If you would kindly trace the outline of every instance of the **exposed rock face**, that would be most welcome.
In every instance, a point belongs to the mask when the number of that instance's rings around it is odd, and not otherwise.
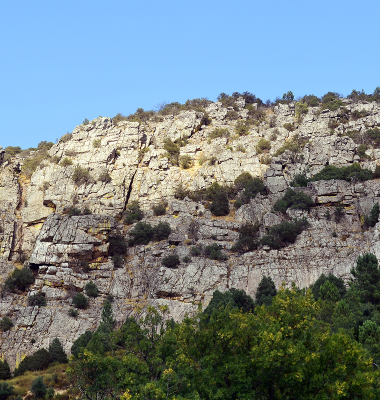
[[[73,130],[70,140],[62,139],[49,150],[52,162],[43,161],[29,180],[20,172],[21,158],[5,161],[0,147],[0,276],[3,281],[12,270],[27,261],[35,274],[35,282],[26,293],[4,293],[0,300],[0,315],[10,315],[14,325],[11,331],[0,334],[1,351],[13,367],[23,354],[29,354],[58,337],[68,352],[74,340],[87,329],[95,329],[99,321],[103,300],[108,295],[114,295],[113,310],[119,323],[138,308],[150,303],[168,304],[175,319],[179,319],[196,309],[196,302],[208,303],[216,289],[241,288],[253,297],[262,275],[270,275],[277,286],[294,282],[301,287],[309,286],[323,273],[333,273],[347,279],[358,255],[369,250],[380,257],[380,223],[366,231],[362,230],[362,219],[380,199],[380,181],[350,182],[336,180],[311,182],[304,188],[295,188],[310,195],[314,203],[311,211],[289,210],[284,214],[272,212],[273,204],[284,194],[294,176],[304,172],[309,178],[327,165],[346,166],[359,161],[358,144],[343,133],[356,130],[363,133],[369,128],[380,126],[380,106],[376,103],[352,103],[345,99],[345,106],[351,114],[354,110],[365,111],[366,116],[340,124],[331,132],[331,121],[339,121],[339,110],[332,112],[312,107],[293,133],[282,126],[295,121],[295,102],[274,106],[275,128],[263,121],[251,127],[248,135],[230,139],[222,137],[208,141],[208,135],[214,128],[225,128],[233,135],[237,121],[225,119],[229,110],[219,102],[211,104],[205,109],[212,121],[211,125],[202,125],[203,112],[187,111],[165,117],[159,122],[143,123],[124,121],[114,124],[110,118],[98,118]],[[247,204],[230,213],[227,217],[214,217],[204,204],[185,197],[182,201],[174,197],[179,184],[190,191],[206,188],[215,181],[230,186],[243,171],[264,179],[266,194],[259,194]],[[282,221],[307,216],[310,226],[297,238],[296,242],[280,250],[269,250],[264,247],[244,254],[231,253],[230,249],[239,237],[238,228],[245,222],[261,222],[260,235],[264,235],[267,228]],[[127,205],[137,199],[144,211],[144,222],[156,225],[160,222],[168,222],[172,231],[167,240],[129,247],[127,257],[119,264],[111,257],[110,236],[120,235],[128,241],[131,227],[124,224],[121,217]],[[77,319],[68,316],[72,295],[91,281],[96,282],[101,297],[90,299],[90,308],[80,311]],[[192,168],[184,169],[172,164],[163,145],[166,138],[174,140],[188,138],[188,143],[180,148],[180,156],[189,155],[194,161]],[[225,262],[191,255],[191,246],[196,244],[205,246],[216,242],[229,257]],[[360,163],[373,171],[380,162],[380,150],[371,147],[367,149],[368,159]],[[47,307],[27,307],[26,297],[41,290],[47,300]],[[275,158],[276,152],[286,143],[295,139],[303,141],[299,153],[287,150]],[[168,268],[162,265],[162,258],[175,253],[182,260],[178,268]],[[163,201],[169,202],[166,215],[155,217],[151,207]],[[258,154],[256,146],[262,137],[272,142],[268,154]],[[237,115],[244,120],[248,114],[243,98],[236,100]],[[344,205],[344,214],[340,223],[331,218],[338,203]],[[72,216],[66,212],[73,208],[93,214]],[[78,166],[89,171],[78,179]],[[264,156],[272,156],[270,164],[264,161]]]

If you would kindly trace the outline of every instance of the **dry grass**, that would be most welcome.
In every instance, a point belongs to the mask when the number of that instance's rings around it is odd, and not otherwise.
[[[20,395],[25,396],[30,389],[33,381],[35,379],[39,376],[43,375],[45,384],[49,387],[53,387],[57,391],[62,394],[67,388],[68,384],[65,372],[69,364],[57,364],[51,366],[47,369],[42,371],[29,371],[22,375],[11,379],[7,381],[8,384],[14,387],[14,391],[15,396]]]

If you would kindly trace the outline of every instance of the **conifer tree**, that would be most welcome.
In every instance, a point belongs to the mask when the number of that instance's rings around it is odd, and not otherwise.
[[[275,295],[276,297],[277,292],[275,286],[275,285],[271,277],[269,277],[263,276],[263,277],[260,282],[256,293],[256,302],[259,306],[264,304],[267,306],[271,305],[272,299]]]
[[[0,379],[2,380],[6,380],[11,378],[11,373],[9,365],[6,359],[5,358],[2,362],[0,359]]]
[[[50,361],[52,362],[67,363],[68,361],[67,356],[64,351],[63,347],[59,339],[55,338],[50,344],[49,347]]]

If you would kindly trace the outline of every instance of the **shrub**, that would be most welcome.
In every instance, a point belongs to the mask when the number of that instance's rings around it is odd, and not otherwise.
[[[176,188],[175,190],[174,197],[182,200],[189,195],[189,191],[188,190],[184,188],[182,183],[180,183]]]
[[[365,153],[367,149],[367,145],[364,144],[360,144],[357,149],[357,153],[359,156],[361,160],[367,159],[371,158]]]
[[[124,223],[128,225],[132,224],[136,221],[140,221],[143,217],[143,212],[140,207],[138,200],[134,200],[128,205],[124,214],[125,215],[124,219]]]
[[[269,119],[269,127],[271,128],[275,128],[277,124],[277,117],[274,115],[272,115]],[[272,139],[270,140],[274,140],[276,139]]]
[[[307,178],[305,173],[301,173],[303,174],[297,174],[290,183],[290,186],[293,187],[306,187],[309,181]]]
[[[109,255],[112,256],[118,255],[121,256],[126,255],[128,250],[126,241],[124,236],[120,234],[109,235],[109,244],[110,242],[109,251]]]
[[[222,247],[215,243],[208,245],[204,248],[204,255],[208,258],[210,259],[224,261],[228,259],[228,257],[224,254],[221,252],[222,248]]]
[[[333,92],[329,92],[323,96],[322,99],[322,105],[321,109],[329,109],[330,111],[334,111],[338,109],[342,106],[343,106],[343,102],[340,99],[341,96],[337,93]]]
[[[229,138],[230,137],[230,133],[228,129],[224,128],[215,128],[215,129],[211,131],[208,135],[209,138],[211,139],[215,139],[221,137]]]
[[[313,95],[305,95],[302,100],[304,102],[309,106],[312,107],[317,107],[319,104],[320,100],[317,96]]]
[[[283,127],[289,131],[289,132],[293,132],[295,129],[295,127],[293,123],[286,123],[282,125],[284,126]]]
[[[12,273],[6,280],[4,284],[5,289],[8,289],[13,292],[16,290],[25,291],[30,285],[34,283],[35,278],[32,272],[28,266],[25,266],[21,269],[15,269]]]
[[[336,223],[339,223],[345,214],[343,205],[340,204],[336,206],[334,212],[334,219]]]
[[[77,308],[81,309],[85,309],[88,308],[88,300],[86,296],[83,293],[79,292],[80,293],[76,293],[72,299],[73,303],[73,305]]]
[[[301,123],[303,116],[307,114],[308,113],[308,109],[306,101],[305,103],[301,101],[299,102],[297,102],[295,108],[295,114],[297,122],[297,123]]]
[[[166,211],[167,203],[163,201],[162,201],[156,205],[157,206],[152,207],[153,212],[155,216],[159,216],[167,214],[166,213]]]
[[[11,371],[8,363],[6,359],[4,357],[3,360],[0,360],[0,380],[6,380],[11,378]]]
[[[164,142],[164,148],[167,152],[166,155],[173,165],[178,165],[180,150],[180,146],[172,141],[171,139],[166,139]]]
[[[298,134],[292,137],[289,141],[285,142],[283,146],[278,149],[275,154],[276,158],[277,157],[282,154],[287,150],[291,151],[293,153],[297,153],[301,152],[304,147],[308,141],[309,140],[303,139],[301,139]]]
[[[94,139],[92,144],[94,148],[100,148],[101,144],[101,139]]]
[[[18,154],[22,152],[22,150],[20,146],[7,146],[3,151],[11,157],[13,157]]]
[[[98,181],[106,183],[108,183],[112,181],[112,179],[108,172],[109,171],[105,171],[101,173],[98,178]]]
[[[41,293],[35,293],[37,294],[30,295],[27,300],[28,305],[30,306],[34,306],[43,307],[47,305],[47,302],[45,296]]]
[[[379,217],[380,210],[379,209],[379,203],[375,203],[371,210],[369,214],[364,217],[364,223],[365,227],[374,227],[378,221]]]
[[[310,181],[329,180],[336,179],[349,181],[353,178],[362,181],[371,180],[373,176],[373,172],[367,169],[362,169],[359,163],[353,163],[352,165],[345,167],[340,168],[333,165],[328,165],[325,167],[318,173],[311,178]]]
[[[260,154],[264,151],[266,150],[270,150],[271,149],[271,145],[270,141],[267,140],[263,138],[261,138],[258,143],[256,147],[256,150],[258,154]]]
[[[13,323],[9,317],[3,317],[0,321],[0,328],[2,332],[4,332],[8,331],[13,327]]]
[[[159,222],[153,229],[153,235],[155,239],[159,241],[162,240],[167,239],[171,232],[171,229],[169,223],[165,222]]]
[[[246,136],[249,132],[249,128],[246,123],[242,122],[243,121],[238,121],[236,124],[235,129],[235,133],[239,136]]]
[[[94,281],[91,281],[87,283],[84,288],[87,295],[87,296],[91,297],[95,297],[94,298],[99,296],[99,291],[97,287],[93,282]]]
[[[192,246],[190,249],[190,255],[196,257],[197,257],[203,254],[203,249],[201,245],[197,245],[199,246]]]
[[[236,178],[234,182],[234,186],[236,191],[240,191],[245,188],[248,183],[253,180],[253,179],[252,175],[248,172],[243,172]]]
[[[253,178],[248,172],[244,172],[237,177],[234,182],[234,189],[235,193],[241,192],[237,200],[234,205],[235,208],[239,208],[243,204],[247,204],[251,198],[255,198],[258,193],[266,194],[264,184],[262,179],[257,177]]]
[[[118,255],[114,255],[113,257],[112,255],[112,261],[114,265],[115,268],[122,268],[123,266],[123,262],[124,260],[122,256]]]
[[[37,399],[40,399],[45,397],[47,391],[47,387],[45,383],[43,381],[43,376],[39,376],[34,380],[33,381],[30,389]]]
[[[181,168],[186,169],[190,168],[192,165],[193,161],[190,155],[184,155],[180,157],[180,164]]]
[[[191,258],[189,256],[185,256],[182,260],[185,264],[186,262],[186,264],[191,262]]]
[[[153,228],[150,224],[143,222],[138,222],[135,226],[135,227],[128,232],[131,237],[130,241],[129,239],[129,244],[133,246],[134,245],[144,244],[145,245],[149,243],[153,238],[154,234]]]
[[[288,208],[293,209],[302,209],[306,210],[310,208],[314,203],[310,196],[301,191],[297,192],[289,188],[288,188],[284,195],[281,199],[277,200],[273,207],[274,210],[277,211],[285,212]]]
[[[218,216],[224,216],[229,214],[229,203],[227,195],[224,191],[219,191],[215,196],[213,201],[209,208],[213,215]]]
[[[178,255],[176,254],[171,254],[173,255],[169,255],[163,258],[162,263],[162,265],[168,268],[178,268],[179,263],[180,265],[180,260]]]
[[[236,252],[241,252],[243,253],[254,250],[258,247],[259,243],[257,236],[260,226],[259,222],[255,222],[255,224],[249,223],[243,224],[239,229],[239,240],[232,246],[231,251]]]
[[[70,317],[77,318],[78,316],[78,310],[71,308],[68,310],[68,314]]]
[[[66,211],[68,216],[72,217],[73,216],[78,216],[82,214],[81,210],[75,207],[71,207],[67,210],[64,211]]]
[[[50,362],[67,363],[68,361],[67,356],[64,351],[63,347],[59,339],[58,338],[54,338],[52,342],[51,342],[49,346]]]
[[[71,159],[67,157],[65,157],[60,163],[60,165],[64,167],[72,165],[73,163]]]
[[[44,370],[49,366],[50,362],[50,354],[46,349],[42,348],[37,351],[31,355],[26,357],[20,362],[19,366],[15,369],[14,374],[15,377],[23,374],[27,371],[33,371]]]
[[[236,146],[236,151],[240,152],[245,153],[246,151],[245,147],[240,143]]]
[[[6,382],[0,382],[0,400],[6,400],[8,397],[9,396],[13,394],[14,387],[10,385]]]
[[[294,243],[297,237],[301,232],[307,228],[309,224],[306,218],[304,217],[299,220],[296,218],[291,222],[287,221],[283,221],[282,223],[273,226],[269,228],[269,233],[263,237],[260,241],[261,244],[266,245],[274,249],[278,249],[282,247],[286,246],[287,243]]]
[[[77,165],[74,169],[74,171],[72,177],[73,181],[78,185],[86,184],[91,182],[91,179],[89,171],[85,168],[84,168],[79,165]]]
[[[87,331],[81,335],[75,340],[71,349],[71,353],[75,356],[74,357],[78,358],[81,352],[85,349],[87,345],[90,341],[93,335],[93,332],[89,331]]]

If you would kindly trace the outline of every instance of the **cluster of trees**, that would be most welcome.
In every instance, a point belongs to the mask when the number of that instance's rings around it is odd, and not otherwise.
[[[310,290],[300,290],[293,285],[290,290],[282,286],[277,293],[272,280],[266,276],[260,283],[255,301],[242,290],[231,289],[223,293],[216,290],[208,308],[176,324],[171,318],[166,307],[149,308],[135,318],[128,318],[118,330],[111,321],[105,329],[105,321],[101,323],[96,346],[93,339],[96,333],[85,333],[73,351],[75,358],[70,364],[69,373],[72,383],[82,395],[88,398],[159,399],[331,399],[380,399],[380,378],[378,366],[380,354],[379,338],[380,332],[380,271],[376,257],[372,254],[366,254],[358,258],[347,290],[342,280],[332,275],[322,275]],[[112,315],[108,312],[109,319],[113,321]]]

